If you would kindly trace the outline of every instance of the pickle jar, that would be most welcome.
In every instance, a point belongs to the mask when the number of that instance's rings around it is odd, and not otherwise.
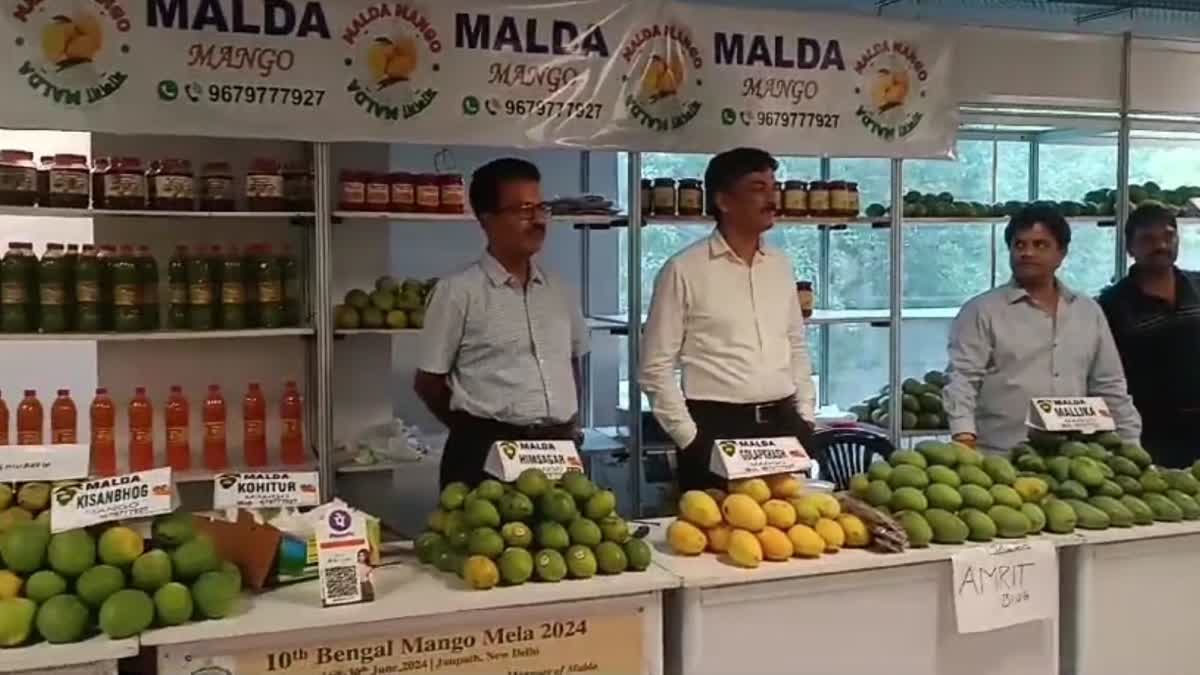
[[[416,211],[420,213],[438,213],[440,209],[441,192],[438,174],[421,174],[416,177]]]
[[[675,216],[677,211],[677,202],[676,181],[671,178],[654,178],[652,198],[654,216]]]
[[[848,195],[847,200],[847,215],[850,217],[858,217],[861,211],[861,201],[857,183],[848,181],[847,186]]]
[[[146,208],[146,178],[141,160],[132,156],[112,159],[103,175],[104,208],[114,210],[141,210]]]
[[[416,187],[413,175],[406,172],[396,172],[389,175],[390,197],[390,211],[400,213],[409,213],[416,211]]]
[[[830,183],[823,181],[814,181],[809,184],[808,197],[808,214],[811,216],[822,217],[832,215],[831,209],[830,192]]]
[[[195,177],[191,162],[185,159],[168,158],[154,164],[147,172],[149,205],[152,210],[179,211],[191,211],[195,209],[196,203]]]
[[[390,207],[390,183],[387,175],[380,173],[367,173],[364,178],[365,194],[365,209],[374,212],[387,212]]]
[[[33,153],[19,150],[0,150],[0,204],[11,206],[32,206],[36,204],[38,193],[37,179],[38,173],[33,157]]]
[[[803,317],[807,319],[813,315],[815,299],[812,282],[808,281],[798,281],[796,284],[796,290]]]
[[[46,204],[51,207],[85,209],[89,207],[90,175],[86,156],[70,154],[55,154],[48,169]]]
[[[345,169],[340,172],[340,190],[339,209],[347,211],[361,211],[366,209],[366,174],[360,171]]]
[[[464,214],[465,192],[463,176],[459,174],[445,174],[439,177],[439,212],[446,214]]]
[[[258,212],[281,212],[286,210],[286,205],[284,197],[284,183],[281,165],[278,161],[267,158],[257,158],[251,162],[245,181],[247,210]]]
[[[809,192],[807,183],[800,180],[789,180],[785,183],[782,206],[783,212],[786,216],[798,218],[807,216],[810,212],[809,205]]]
[[[202,168],[200,183],[200,205],[202,210],[217,212],[228,212],[236,209],[236,193],[233,173],[231,165],[226,162],[208,162]]]
[[[846,217],[850,215],[849,193],[846,181],[833,181],[829,187],[830,214],[840,217]]]
[[[679,180],[677,195],[677,211],[680,216],[698,216],[703,215],[704,207],[704,191],[702,181],[689,178]]]
[[[289,162],[283,167],[284,195],[286,209],[295,212],[310,212],[315,210],[314,191],[315,179],[312,168],[305,162]]]

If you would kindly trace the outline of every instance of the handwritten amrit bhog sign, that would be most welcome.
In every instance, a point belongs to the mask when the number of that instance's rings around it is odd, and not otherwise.
[[[1058,606],[1058,565],[1055,547],[1050,541],[1022,541],[969,548],[952,556],[952,586],[958,631],[964,633],[988,631],[1031,621],[1056,618]]]

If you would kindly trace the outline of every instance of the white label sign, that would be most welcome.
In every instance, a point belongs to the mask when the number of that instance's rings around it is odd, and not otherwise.
[[[233,508],[281,508],[315,506],[319,503],[319,478],[316,472],[270,473],[223,473],[214,477],[213,507],[218,509]]]
[[[1008,543],[1001,543],[964,549],[952,556],[952,581],[958,632],[965,633],[988,631],[1030,621],[1055,618],[1058,606],[1058,563],[1054,544],[1044,539]]]
[[[808,470],[811,466],[812,461],[796,437],[774,437],[770,438],[718,440],[714,442],[710,464],[710,471],[729,480],[764,475],[783,473],[794,473]]]
[[[169,466],[147,471],[97,479],[80,483],[60,485],[54,488],[51,495],[51,530],[57,532],[112,521],[147,517],[172,511],[175,505],[172,473]]]
[[[1099,397],[1081,397],[1063,398],[1036,398],[1031,400],[1026,419],[1026,425],[1043,430],[1053,432],[1076,431],[1086,433],[1094,433],[1100,431],[1111,431],[1115,429],[1115,423],[1104,400]]]
[[[342,506],[329,509],[316,524],[318,564],[322,604],[328,606],[350,604],[374,600],[373,569],[370,563],[370,547],[366,519],[359,511]]]
[[[498,441],[493,444],[485,465],[485,471],[504,482],[514,481],[526,469],[535,468],[541,470],[550,480],[557,480],[569,471],[583,471],[583,466],[574,443],[568,440],[538,440],[536,441]]]
[[[9,482],[34,481],[51,481],[87,478],[89,471],[90,452],[87,444],[66,444],[46,446],[0,446],[0,481]]]

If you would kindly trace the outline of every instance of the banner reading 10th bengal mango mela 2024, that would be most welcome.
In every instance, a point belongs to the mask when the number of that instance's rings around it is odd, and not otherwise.
[[[711,152],[737,145],[758,145],[779,154],[942,158],[952,154],[958,108],[951,89],[952,38],[945,29],[866,18],[701,6],[664,0],[572,0],[561,2],[458,0],[407,2],[343,0],[8,0],[0,17],[0,127],[291,139]]]

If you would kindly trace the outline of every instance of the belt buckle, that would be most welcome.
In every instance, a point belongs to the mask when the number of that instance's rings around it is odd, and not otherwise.
[[[755,423],[761,425],[769,422],[765,413],[770,410],[772,406],[763,404],[765,405],[754,405],[754,415]]]

